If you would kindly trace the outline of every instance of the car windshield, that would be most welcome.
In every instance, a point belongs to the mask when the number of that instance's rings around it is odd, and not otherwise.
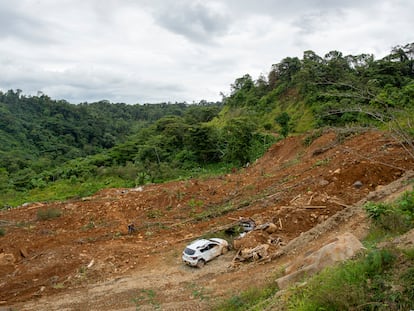
[[[193,255],[195,252],[195,250],[190,248],[186,248],[184,252],[185,252],[185,254],[189,255]]]

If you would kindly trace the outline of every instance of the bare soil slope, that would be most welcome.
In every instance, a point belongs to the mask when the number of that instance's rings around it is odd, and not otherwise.
[[[349,213],[316,237],[296,246],[279,250],[270,262],[250,263],[228,268],[236,252],[230,252],[209,263],[202,269],[188,268],[181,263],[181,251],[189,241],[228,224],[241,217],[250,217],[258,223],[272,222],[278,225],[277,234],[285,244],[298,239],[311,229],[329,222],[333,215],[363,200],[371,193],[372,200],[378,199],[372,193],[398,179],[413,168],[413,159],[407,155],[401,145],[382,132],[370,131],[352,135],[330,131],[311,141],[310,136],[291,137],[275,145],[259,160],[248,167],[225,176],[144,186],[136,189],[114,189],[104,190],[91,197],[64,202],[28,204],[18,208],[0,211],[0,226],[6,229],[6,234],[0,237],[0,310],[11,307],[22,310],[134,310],[138,306],[149,310],[162,306],[163,310],[192,310],[209,309],[212,303],[221,297],[228,297],[252,286],[262,284],[272,278],[290,258],[309,247],[315,247],[341,231],[348,230],[362,238],[367,227],[364,213]],[[37,211],[51,208],[62,210],[61,217],[41,221],[37,219]],[[126,228],[132,221],[138,230],[129,236]],[[389,195],[403,187],[401,183],[390,190]]]

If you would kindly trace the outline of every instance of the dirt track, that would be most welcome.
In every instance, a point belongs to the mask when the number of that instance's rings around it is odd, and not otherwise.
[[[270,221],[279,224],[278,235],[286,244],[318,224],[323,223],[336,213],[360,201],[370,193],[398,179],[408,170],[413,169],[413,159],[406,155],[402,147],[383,133],[374,131],[345,137],[331,131],[318,138],[308,147],[304,146],[304,137],[291,137],[273,146],[263,158],[246,168],[222,177],[174,182],[158,185],[149,185],[135,189],[113,189],[101,191],[92,197],[74,201],[51,203],[38,203],[0,212],[1,225],[6,229],[6,235],[0,238],[0,291],[0,309],[11,306],[20,310],[132,310],[142,305],[142,309],[156,309],[161,305],[163,310],[193,310],[206,309],[221,297],[228,297],[252,286],[262,284],[279,272],[294,251],[268,263],[243,265],[234,270],[228,268],[235,252],[231,252],[206,265],[203,269],[193,269],[182,265],[180,260],[182,248],[191,240],[241,217],[251,217],[258,223]],[[367,227],[363,213],[357,213],[307,246],[314,247],[338,232],[348,229],[362,237]],[[59,208],[63,214],[58,218],[42,221],[36,219],[38,209]],[[133,221],[138,229],[135,234],[127,235],[127,225]],[[224,209],[230,210],[225,214],[217,215]]]

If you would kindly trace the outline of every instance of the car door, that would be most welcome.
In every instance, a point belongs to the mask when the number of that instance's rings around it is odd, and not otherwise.
[[[221,249],[219,245],[215,243],[211,243],[206,247],[208,247],[208,251],[206,253],[208,257],[207,261],[208,260],[210,260],[220,255],[221,251]]]

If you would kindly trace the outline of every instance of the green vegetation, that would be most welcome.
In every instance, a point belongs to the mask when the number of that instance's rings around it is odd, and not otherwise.
[[[311,51],[305,51],[302,58],[288,56],[272,66],[267,77],[262,75],[255,81],[248,73],[236,79],[230,88],[230,94],[223,96],[222,102],[172,103],[129,105],[104,101],[74,105],[62,100],[54,100],[47,96],[24,96],[21,90],[0,91],[0,207],[20,205],[25,202],[63,200],[67,198],[88,196],[103,188],[118,187],[134,187],[143,184],[222,174],[243,166],[262,156],[271,145],[291,134],[309,132],[302,144],[308,146],[323,133],[325,127],[342,127],[346,130],[338,130],[338,143],[353,134],[348,128],[377,128],[388,130],[403,143],[409,156],[414,157],[413,137],[414,93],[414,43],[394,47],[386,57],[376,60],[372,54],[344,55],[338,51],[331,51],[322,57]],[[401,251],[393,248],[378,248],[377,243],[404,232],[414,227],[414,192],[412,191],[393,204],[368,203],[365,207],[373,222],[370,234],[365,242],[367,250],[364,256],[327,270],[308,280],[305,286],[290,289],[290,295],[277,298],[274,284],[240,293],[219,305],[217,310],[262,310],[272,306],[285,310],[409,310],[414,300],[414,249]],[[193,216],[197,220],[215,217],[249,204],[249,202],[211,207],[208,203],[191,199],[187,207],[195,212],[203,206],[203,211]],[[138,310],[143,303],[159,308],[154,290],[142,290],[133,300]],[[39,209],[37,216],[39,221],[61,217],[61,211],[57,209]],[[193,296],[200,299],[208,299],[203,289],[194,289]],[[162,215],[160,210],[148,211],[147,217],[154,219]],[[283,165],[288,166],[301,161],[300,153],[297,158]],[[325,165],[329,158],[314,163],[314,167]],[[84,229],[93,229],[96,225],[92,220]],[[179,199],[185,197],[185,192],[175,194]],[[0,227],[0,237],[6,231]],[[151,236],[154,232],[146,231],[145,235]],[[86,269],[79,273],[86,277]],[[123,235],[118,231],[113,238]]]
[[[287,112],[283,112],[276,116],[276,117],[275,121],[279,124],[281,128],[280,133],[283,137],[287,137],[287,136],[289,132],[289,125],[290,117],[288,113]]]
[[[162,211],[155,209],[151,210],[147,212],[147,217],[150,218],[154,219],[162,217],[163,215]]]
[[[157,294],[156,293],[153,289],[143,289],[138,293],[137,297],[132,298],[132,302],[135,304],[136,310],[141,310],[141,306],[148,304],[152,306],[154,310],[160,310],[161,308],[160,304],[156,299]]]
[[[395,204],[379,203],[369,203],[364,206],[368,214],[373,220],[375,224],[374,228],[377,233],[380,232],[380,236],[388,235],[392,236],[403,233],[414,227],[414,191],[410,192],[406,192]]]
[[[266,306],[266,301],[271,297],[277,292],[277,287],[273,284],[271,284],[262,289],[256,288],[254,287],[246,291],[244,291],[239,294],[234,295],[229,299],[223,302],[215,308],[215,310],[224,311],[230,311],[253,310],[264,310]]]
[[[408,146],[408,150],[414,156],[412,141],[414,134],[412,118],[414,110],[414,43],[394,47],[386,57],[376,60],[372,54],[344,55],[338,51],[332,51],[321,57],[310,51],[305,51],[302,59],[287,57],[272,66],[267,77],[261,75],[256,81],[248,74],[236,79],[230,88],[230,94],[223,96],[222,102],[176,103],[142,104],[129,105],[104,101],[74,105],[62,100],[54,100],[47,96],[25,96],[20,89],[0,93],[0,207],[7,205],[17,206],[25,202],[57,200],[88,195],[102,188],[111,187],[132,187],[145,184],[205,175],[242,166],[259,158],[274,143],[290,134],[315,130],[303,143],[308,145],[324,127],[377,127],[389,130]]]
[[[5,229],[0,227],[0,236],[5,236],[6,234],[6,230]]]
[[[365,257],[352,261],[346,263],[338,267],[332,268],[328,268],[318,275],[312,278],[304,288],[296,290],[289,303],[288,310],[348,310],[352,309],[363,310],[399,310],[410,309],[413,297],[409,292],[413,290],[414,278],[409,276],[411,271],[414,267],[414,262],[396,250],[385,250],[370,250]],[[395,273],[402,264],[405,271],[400,276],[405,278],[397,278]]]
[[[200,286],[195,283],[188,283],[186,286],[186,288],[190,289],[192,292],[192,296],[196,299],[200,300],[201,301],[210,299],[209,294],[210,294],[208,290],[204,287]]]
[[[274,282],[261,288],[246,291],[221,302],[214,310],[290,310],[294,311],[319,310],[409,310],[413,308],[414,294],[414,248],[401,250],[391,244],[378,248],[379,243],[404,233],[414,228],[414,190],[405,193],[395,202],[391,204],[379,203],[368,203],[365,207],[368,214],[372,219],[371,232],[364,242],[368,250],[356,258],[333,267],[328,267],[318,274],[306,279],[306,283],[291,287],[284,295],[277,296]]]

